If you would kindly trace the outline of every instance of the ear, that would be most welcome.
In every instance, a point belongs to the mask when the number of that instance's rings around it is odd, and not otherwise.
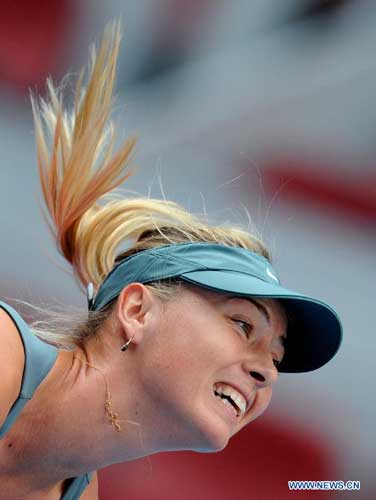
[[[143,284],[135,282],[128,285],[124,288],[120,294],[117,302],[116,313],[118,319],[123,329],[124,340],[126,341],[133,337],[132,343],[136,344],[141,342],[146,331],[150,330],[155,327],[158,319],[159,309],[159,302]]]

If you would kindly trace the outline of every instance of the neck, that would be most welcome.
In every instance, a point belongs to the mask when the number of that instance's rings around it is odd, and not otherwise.
[[[143,429],[138,420],[136,399],[131,384],[126,384],[127,401],[124,401],[125,374],[120,371],[115,360],[113,365],[97,363],[87,350],[78,349],[74,352],[60,351],[56,362],[46,378],[38,388],[33,398],[26,406],[16,423],[4,438],[2,444],[8,455],[6,462],[9,474],[15,477],[23,477],[32,487],[33,491],[40,491],[53,486],[67,478],[76,477],[90,471],[96,471],[114,463],[136,459],[149,454],[143,443]],[[120,430],[109,419],[109,409],[112,415],[118,414],[116,420]],[[124,366],[124,355],[119,351],[120,360]]]

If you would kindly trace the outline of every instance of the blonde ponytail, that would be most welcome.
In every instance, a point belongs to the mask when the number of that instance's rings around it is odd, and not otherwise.
[[[109,119],[113,104],[112,99],[121,35],[120,22],[114,22],[106,27],[97,56],[95,48],[91,48],[87,85],[83,87],[84,69],[79,74],[72,113],[64,110],[61,95],[54,87],[51,80],[47,81],[49,99],[45,100],[31,97],[35,128],[38,164],[42,190],[48,214],[46,219],[59,251],[71,265],[79,285],[83,290],[91,281],[97,289],[116,263],[138,251],[170,243],[197,242],[213,242],[250,249],[259,253],[270,260],[269,252],[259,238],[239,227],[212,226],[200,220],[175,202],[139,197],[126,199],[113,191],[131,175],[127,169],[135,143],[134,139],[126,139],[114,155],[115,127]],[[34,321],[30,326],[38,337],[61,348],[71,350],[95,333],[111,314],[116,299],[102,311],[88,312],[84,310],[61,308],[61,312],[50,311],[28,304],[33,309],[44,314],[48,320]],[[175,280],[145,285],[163,300],[168,300],[182,284]],[[128,242],[128,248],[119,254],[119,248]]]
[[[54,87],[51,78],[47,80],[48,94],[49,100],[40,99],[40,103],[31,95],[31,100],[34,119],[39,173],[43,195],[52,224],[47,223],[56,241],[58,249],[74,269],[81,284],[85,285],[91,278],[81,258],[79,243],[80,223],[85,224],[98,212],[99,208],[96,202],[101,196],[123,183],[131,174],[123,171],[127,165],[135,143],[135,139],[126,139],[114,156],[113,150],[116,137],[114,125],[109,119],[113,105],[112,96],[116,72],[116,66],[121,38],[121,29],[120,22],[114,22],[106,27],[97,57],[95,47],[91,46],[87,87],[82,86],[85,69],[81,70],[77,83],[73,111],[69,113],[64,110],[61,95]]]

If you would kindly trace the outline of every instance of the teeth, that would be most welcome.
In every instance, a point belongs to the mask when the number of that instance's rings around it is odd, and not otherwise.
[[[245,413],[247,404],[245,399],[244,398],[237,390],[230,386],[222,383],[220,384],[215,384],[214,387],[215,392],[219,394],[223,394],[230,397],[234,401],[238,408],[239,409],[238,414],[243,414]]]
[[[224,399],[219,396],[216,395],[215,397],[223,403],[229,406],[234,412],[237,417],[239,416],[238,413],[239,413],[234,407],[228,400]]]

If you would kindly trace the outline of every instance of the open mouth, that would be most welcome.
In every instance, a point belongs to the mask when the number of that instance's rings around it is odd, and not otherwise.
[[[236,403],[231,397],[231,396],[219,393],[214,389],[213,391],[217,399],[221,400],[224,404],[228,405],[233,408],[234,412],[235,410],[236,417],[240,417],[242,413],[241,409],[240,409]]]

